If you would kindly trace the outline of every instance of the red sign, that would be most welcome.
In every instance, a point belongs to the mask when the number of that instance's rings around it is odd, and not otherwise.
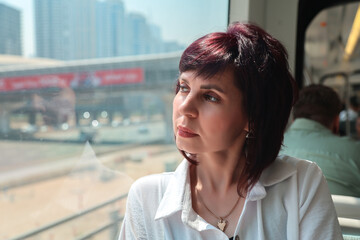
[[[43,75],[27,76],[3,78],[0,78],[0,92],[9,91],[13,91],[35,89],[48,88],[52,87],[63,88],[69,87],[74,88],[81,88],[103,86],[123,84],[129,84],[140,83],[144,81],[144,73],[142,68],[132,68],[130,69],[120,69],[96,71],[91,72],[73,73],[55,74]]]

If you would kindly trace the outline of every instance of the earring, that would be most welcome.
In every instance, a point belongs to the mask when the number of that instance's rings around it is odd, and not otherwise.
[[[246,164],[249,164],[248,155],[248,144],[249,144],[248,140],[256,138],[255,137],[253,133],[253,131],[247,131],[246,137],[245,148],[245,152]]]
[[[247,132],[246,137],[246,139],[251,139],[255,138],[255,137],[252,131],[248,131],[250,132]]]

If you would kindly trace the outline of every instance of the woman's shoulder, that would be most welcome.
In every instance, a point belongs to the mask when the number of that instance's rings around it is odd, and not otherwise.
[[[311,188],[310,189],[318,187],[318,185],[322,185],[325,183],[325,179],[323,175],[322,171],[318,165],[314,162],[305,159],[301,159],[293,157],[286,155],[279,155],[274,164],[278,164],[277,169],[282,169],[283,173],[282,174],[286,175],[286,173],[290,177],[296,178],[296,181],[299,191],[303,191],[307,188]],[[284,171],[283,169],[288,169]]]
[[[316,163],[304,159],[300,159],[285,155],[279,155],[275,161],[268,168],[261,177],[261,181],[265,187],[271,187],[271,192],[279,196],[292,198],[294,196],[299,196],[299,206],[303,206],[305,202],[309,201],[315,197],[318,199],[323,199],[323,201],[327,201],[331,200],[326,181],[321,170]]]
[[[297,172],[310,171],[316,171],[321,172],[321,170],[316,163],[309,160],[303,159],[298,158],[283,154],[281,155],[279,155],[275,161],[275,163],[277,163],[283,165],[285,164],[290,166],[295,169],[296,169]]]
[[[166,188],[168,183],[173,176],[174,176],[174,172],[163,172],[165,173],[153,174],[145,176],[144,176],[136,180],[132,185],[129,191],[129,195],[134,194],[142,196],[150,194],[156,194],[156,193],[165,191]]]
[[[188,163],[186,160],[181,162],[174,172],[165,172],[157,174],[153,174],[142,177],[136,180],[131,186],[129,191],[128,198],[132,198],[141,199],[149,198],[153,199],[160,200],[164,194],[167,190],[169,185],[181,192],[181,186],[186,182],[186,178],[188,169]]]
[[[278,184],[293,176],[297,177],[298,182],[302,182],[307,179],[321,178],[322,174],[321,170],[316,163],[304,159],[300,159],[286,155],[279,155],[273,163],[266,169],[264,171],[261,177],[261,180],[266,187],[271,185]]]

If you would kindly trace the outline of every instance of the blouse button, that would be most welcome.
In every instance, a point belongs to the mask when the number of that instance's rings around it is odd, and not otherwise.
[[[240,238],[237,234],[235,237],[235,240],[240,240]]]

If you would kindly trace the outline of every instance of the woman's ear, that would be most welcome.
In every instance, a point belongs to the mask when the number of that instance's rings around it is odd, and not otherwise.
[[[244,131],[249,132],[249,122],[247,122],[246,127],[245,125]]]

